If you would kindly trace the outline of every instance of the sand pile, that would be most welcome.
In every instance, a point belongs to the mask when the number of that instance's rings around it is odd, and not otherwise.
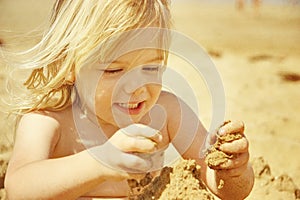
[[[195,160],[183,160],[173,167],[166,167],[161,171],[160,176],[153,178],[149,172],[144,178],[139,181],[133,179],[128,181],[130,188],[129,200],[153,200],[192,199],[208,200],[215,199],[213,195],[208,191],[203,183],[200,179],[200,166],[196,165]],[[300,190],[296,185],[291,177],[286,174],[282,174],[278,176],[272,175],[270,166],[266,162],[263,157],[258,157],[251,160],[255,175],[255,185],[250,195],[247,199],[262,199],[283,200],[281,199],[290,200],[295,200],[300,199]]]
[[[5,200],[6,198],[6,194],[4,189],[4,181],[5,175],[9,160],[11,152],[11,148],[5,145],[1,145],[0,143],[0,153],[1,151],[0,158],[0,200]]]
[[[254,196],[253,194],[253,199],[262,197],[266,199],[270,199],[277,200],[282,199],[289,200],[300,199],[300,189],[298,189],[294,182],[292,178],[286,174],[282,174],[278,176],[276,176],[272,175],[270,166],[266,162],[263,157],[258,157],[252,160],[252,165],[254,170],[255,176],[255,182],[256,182],[252,192],[256,194]]]
[[[164,167],[161,172],[160,175],[154,178],[148,173],[144,178],[139,181],[132,179],[128,181],[130,188],[129,200],[146,200],[150,199],[161,200],[169,200],[182,199],[180,200],[191,199],[212,200],[214,199],[213,195],[209,193],[200,178],[201,178],[200,166],[196,164],[195,160],[183,160],[173,167]]]

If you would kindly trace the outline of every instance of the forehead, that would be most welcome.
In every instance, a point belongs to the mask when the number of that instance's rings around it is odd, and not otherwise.
[[[152,51],[148,49],[160,49],[161,53],[162,54],[169,49],[169,34],[168,30],[161,29],[153,27],[146,28],[136,29],[115,34],[109,37],[98,46],[96,52],[100,56],[100,60],[105,61],[110,61],[120,57],[129,52],[141,51],[145,50],[147,53]]]

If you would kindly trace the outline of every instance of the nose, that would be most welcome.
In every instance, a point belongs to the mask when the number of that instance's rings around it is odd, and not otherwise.
[[[145,91],[145,86],[147,83],[147,79],[143,74],[140,69],[136,69],[132,70],[123,75],[120,81],[120,87],[122,87],[123,91],[125,91],[127,94],[140,93]],[[149,83],[149,80],[148,81]]]
[[[124,91],[128,94],[134,94],[138,95],[146,91],[146,87],[145,85],[147,84],[145,79],[141,78],[143,77],[134,76],[127,79],[126,80],[124,83],[123,87]]]

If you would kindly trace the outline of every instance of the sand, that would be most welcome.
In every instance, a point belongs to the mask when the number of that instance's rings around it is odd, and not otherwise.
[[[226,119],[236,119],[243,120],[246,126],[245,133],[250,143],[250,154],[252,163],[259,157],[270,167],[270,175],[257,176],[253,190],[247,199],[251,200],[258,199],[295,199],[299,193],[300,179],[300,136],[299,132],[300,118],[300,90],[300,6],[283,6],[267,5],[263,4],[258,12],[254,11],[249,5],[243,11],[237,11],[233,4],[221,5],[206,4],[195,1],[180,1],[173,4],[174,24],[176,29],[184,33],[202,45],[210,55],[221,76],[224,85],[226,97]],[[31,40],[36,41],[36,37],[32,37],[32,30],[42,29],[44,20],[51,4],[50,0],[35,1],[31,0],[0,0],[0,37],[2,45],[14,48],[23,48],[29,44]],[[7,121],[2,114],[0,118],[1,152],[0,156],[1,174],[5,171],[5,167],[10,154],[11,127],[7,126]],[[210,97],[201,96],[202,89],[199,95],[201,109],[200,117],[206,127],[209,127],[211,118],[211,106]],[[13,38],[14,33],[19,34],[30,31],[24,38],[25,42]],[[1,86],[5,75],[1,67],[0,72]],[[190,81],[197,82],[191,76]],[[3,87],[0,94],[4,95]],[[5,194],[1,189],[0,194]],[[268,172],[268,167],[264,168]]]
[[[131,200],[155,199],[156,200],[173,200],[177,199],[186,200],[193,199],[210,200],[214,200],[214,196],[207,190],[201,179],[201,167],[196,164],[195,160],[180,160],[172,167],[164,167],[161,171],[160,175],[154,178],[149,173],[142,179],[138,181],[134,179],[128,181],[130,187],[130,191],[128,199]]]
[[[231,154],[224,153],[224,152],[220,150],[220,146],[225,143],[229,143],[242,138],[243,137],[243,133],[238,133],[222,135],[222,136],[218,134],[218,131],[216,134],[217,138],[216,142],[212,145],[208,149],[206,153],[205,160],[206,163],[210,168],[215,169],[228,161],[228,159],[233,158],[233,155]],[[220,128],[226,124],[230,122],[231,121],[225,121],[220,127]]]

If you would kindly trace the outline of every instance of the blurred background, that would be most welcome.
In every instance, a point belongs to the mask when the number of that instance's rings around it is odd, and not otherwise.
[[[296,199],[295,188],[300,186],[300,161],[299,157],[300,149],[300,17],[300,0],[209,0],[173,0],[171,9],[173,14],[174,28],[188,36],[204,48],[210,56],[219,72],[224,84],[226,99],[226,119],[239,119],[244,121],[246,126],[246,134],[250,142],[251,161],[260,156],[267,162],[263,167],[269,166],[271,170],[271,176],[280,182],[269,183],[270,181],[257,177],[256,185],[248,199]],[[0,45],[9,49],[19,50],[24,49],[37,42],[46,23],[51,8],[54,0],[0,0]],[[11,129],[7,124],[4,114],[0,114],[0,166],[0,187],[3,180],[11,149]],[[201,119],[206,127],[210,125],[211,114],[210,99],[199,95],[199,103],[202,108]],[[1,88],[0,95],[5,95],[4,88],[5,71],[1,64],[0,73]],[[199,81],[191,78],[192,83]],[[0,194],[5,195],[5,191],[1,190]],[[176,61],[173,61],[172,65],[176,65]]]

